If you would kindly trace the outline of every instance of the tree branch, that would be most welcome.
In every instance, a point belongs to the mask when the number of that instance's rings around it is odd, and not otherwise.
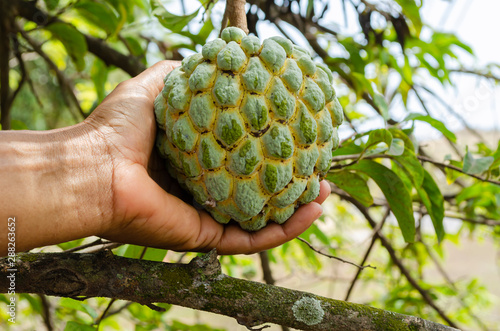
[[[59,69],[57,66],[50,58],[42,49],[41,45],[37,44],[28,34],[28,33],[21,28],[17,26],[17,31],[21,34],[23,38],[27,41],[37,54],[39,54],[47,64],[50,69],[54,71],[60,87],[63,93],[62,92],[63,97],[67,104],[69,109],[72,109],[71,104],[68,100],[64,91],[65,89],[74,105],[77,110],[78,114],[71,113],[73,116],[75,121],[78,122],[87,117],[88,115],[84,113],[77,98],[75,94],[74,89],[72,84]]]
[[[378,233],[382,228],[390,214],[390,210],[388,207],[378,226],[376,227],[371,240],[370,244],[363,257],[361,264],[363,266],[366,262],[372,250],[375,245],[376,240],[379,238]],[[355,275],[352,280],[349,288],[346,294],[345,301],[349,301],[348,300],[361,273],[363,269],[358,269],[356,274]]]
[[[236,318],[241,323],[251,326],[269,322],[304,330],[413,330],[456,330],[449,327],[415,317],[403,315],[366,306],[327,298],[308,293],[230,277],[221,273],[221,268],[214,251],[202,257],[195,258],[188,264],[174,264],[117,257],[108,251],[97,254],[49,253],[18,254],[12,267],[8,258],[0,258],[0,292],[6,293],[10,285],[9,275],[15,275],[16,293],[36,293],[73,298],[106,297],[132,301],[148,305],[154,302],[163,302],[221,314]]]
[[[9,71],[10,71],[9,64],[9,58],[11,53],[10,44],[12,29],[12,20],[11,11],[6,1],[1,1],[0,6],[0,123],[3,130],[10,130],[10,111],[11,105],[10,98]]]
[[[133,56],[128,56],[119,52],[107,45],[105,40],[93,37],[82,33],[85,38],[88,47],[88,51],[94,54],[106,63],[106,65],[113,65],[121,69],[126,72],[131,76],[135,76],[142,72],[145,68],[144,64],[137,58]],[[40,26],[44,26],[53,22],[63,22],[56,17],[51,17],[36,6],[36,1],[9,0],[7,7],[10,7],[16,16],[20,16],[28,20],[36,23]],[[8,1],[2,1],[6,3]]]
[[[427,291],[423,289],[398,257],[394,249],[388,240],[379,229],[377,232],[381,243],[386,249],[394,263],[412,286],[420,293],[425,302],[435,310],[443,320],[444,320],[451,326],[457,328],[457,327],[453,321],[451,321],[441,308],[437,306],[433,299]],[[331,188],[333,192],[338,195],[343,199],[350,202],[352,204],[362,213],[372,228],[377,228],[377,224],[370,215],[368,209],[355,199],[346,194],[340,190]]]
[[[438,167],[443,168],[447,168],[456,171],[484,182],[500,185],[500,181],[495,180],[482,177],[474,174],[470,174],[459,168],[450,164],[443,163],[432,159],[426,156],[420,155],[416,155],[417,159],[423,162],[431,163]],[[360,154],[354,154],[350,155],[342,155],[333,157],[332,163],[336,163],[340,161],[351,160],[355,160],[359,159]],[[376,155],[363,156],[363,159],[392,158],[393,156],[386,154],[374,154]],[[333,166],[329,169],[340,169],[351,165],[351,162],[347,165],[338,165]]]

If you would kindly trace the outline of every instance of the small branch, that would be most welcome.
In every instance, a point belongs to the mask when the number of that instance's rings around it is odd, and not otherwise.
[[[240,28],[248,34],[249,32],[248,28],[245,8],[246,0],[226,0],[226,6],[222,25],[224,25],[224,21],[227,16],[229,22],[229,26],[232,26]]]
[[[3,130],[10,130],[10,116],[11,102],[10,104],[11,94],[9,80],[9,74],[10,70],[9,63],[9,59],[11,52],[11,46],[10,44],[12,32],[12,14],[7,1],[1,1],[0,6],[0,123]]]
[[[378,235],[382,244],[389,254],[391,259],[408,281],[420,294],[426,303],[434,309],[442,319],[448,323],[451,327],[457,328],[456,324],[445,314],[441,308],[437,306],[430,294],[420,286],[416,280],[398,257],[394,249],[388,239],[378,230]],[[335,193],[345,200],[354,205],[364,216],[372,228],[376,228],[377,224],[370,215],[367,208],[360,203],[355,199],[344,193],[340,190],[336,190]]]
[[[269,260],[268,251],[267,250],[259,253],[260,260],[261,262],[261,266],[263,273],[263,278],[266,284],[274,285],[275,284],[275,280],[272,274],[272,270],[271,269]]]
[[[500,226],[500,221],[489,219],[484,218],[479,220],[466,217],[462,215],[452,213],[448,212],[445,212],[445,217],[451,218],[459,220],[466,222],[482,225],[493,226]],[[478,217],[482,217],[479,214]]]
[[[412,89],[414,93],[417,97],[427,115],[432,116],[430,113],[430,112],[427,107],[425,102],[420,95],[417,90],[412,87]],[[450,146],[455,152],[459,157],[463,159],[463,155],[462,154],[458,149],[455,143],[447,137],[445,136],[446,141],[447,141]]]
[[[458,69],[448,69],[449,72],[456,73],[469,74],[485,78],[495,80],[496,82],[500,82],[500,77],[496,76],[491,73],[487,73],[478,71],[477,70],[462,68]]]
[[[90,243],[85,244],[75,247],[66,250],[63,252],[70,253],[85,249],[86,248],[108,243],[109,242],[104,241],[100,238],[98,238],[98,239]]]
[[[416,155],[417,158],[421,161],[431,163],[439,167],[451,169],[484,182],[488,182],[493,184],[500,185],[500,181],[495,180],[482,177],[478,175],[466,173],[464,170],[452,165],[443,163],[432,159],[426,156]],[[351,160],[355,160],[359,158],[360,154],[353,154],[351,155],[342,155],[333,157],[332,164],[342,161]],[[363,160],[364,159],[392,158],[392,156],[387,154],[374,154],[376,155],[363,156]],[[336,164],[329,169],[339,169],[347,167],[353,164],[351,163],[345,165]]]
[[[403,315],[358,304],[335,300],[300,291],[230,277],[221,273],[221,267],[213,250],[204,256],[195,258],[188,264],[174,264],[118,257],[106,252],[95,254],[61,253],[48,253],[18,254],[14,263],[16,282],[16,293],[39,293],[64,297],[105,297],[132,301],[147,305],[153,302],[163,302],[216,313],[232,317],[248,326],[252,327],[268,322],[304,330],[327,330],[331,331],[344,330],[433,330],[446,331],[455,329],[416,317]],[[11,272],[8,258],[0,258],[0,293],[7,293],[10,281],[7,277]]]
[[[12,94],[9,101],[11,107],[17,95],[20,91],[27,80],[27,75],[24,61],[23,60],[21,54],[19,50],[19,42],[15,34],[12,38],[13,44],[13,52],[15,56],[18,61],[21,74],[21,78],[16,89]]]
[[[144,71],[145,65],[140,60],[133,56],[128,56],[123,54],[108,46],[105,40],[93,37],[82,33],[85,38],[88,47],[88,51],[92,53],[104,61],[106,65],[113,65],[121,69],[133,77]],[[30,21],[34,22],[40,26],[44,26],[53,22],[64,22],[56,17],[52,17],[38,8],[36,6],[36,1],[9,0],[8,4],[16,14],[16,16],[20,16]],[[3,1],[2,2],[7,3],[7,1]]]
[[[372,238],[369,246],[365,253],[361,263],[359,264],[363,265],[365,264],[374,246],[377,239],[379,238],[378,233],[381,230],[387,219],[390,214],[390,210],[391,209],[387,208],[386,212],[381,221],[374,230],[374,235],[373,233]],[[351,282],[350,286],[346,294],[345,301],[348,301],[349,298],[351,293],[363,269],[358,269],[356,274],[353,278]]]
[[[441,103],[446,110],[450,113],[454,115],[454,117],[458,119],[465,128],[479,139],[484,141],[484,139],[479,132],[471,127],[470,126],[464,118],[459,114],[445,101],[436,93],[427,87],[422,85],[414,85],[424,90],[432,96],[440,103]]]
[[[47,329],[47,331],[51,331],[54,329],[53,327],[51,315],[51,310],[50,303],[46,296],[42,294],[43,295],[38,295],[41,301],[42,311],[43,315],[42,315],[44,323]]]
[[[437,269],[440,274],[453,290],[457,292],[457,298],[462,306],[469,314],[483,331],[488,331],[488,327],[481,321],[481,319],[472,312],[469,305],[465,302],[463,293],[462,295],[459,290],[449,276],[434,253],[429,245],[424,242],[420,240],[424,247],[426,251],[428,256],[430,257]]]
[[[104,318],[108,317],[108,315],[107,314],[113,304],[116,300],[115,298],[111,299],[105,309],[100,316],[99,316],[94,324],[96,325],[96,329],[99,330],[100,323],[101,323]]]
[[[30,44],[34,51],[42,57],[47,64],[49,68],[55,72],[59,85],[62,90],[62,94],[69,108],[72,109],[71,104],[67,99],[66,94],[68,94],[77,110],[78,115],[71,111],[70,113],[72,114],[75,121],[79,122],[88,116],[84,113],[76,96],[71,82],[67,79],[57,66],[42,49],[40,45],[33,40],[22,28],[18,27],[17,26],[17,30],[26,41]],[[63,93],[65,89],[67,93]]]
[[[479,180],[484,182],[488,182],[493,184],[500,185],[500,181],[489,179],[476,175],[467,173],[461,169],[455,166],[436,161],[430,158],[425,156],[417,155],[417,158],[421,161],[428,162],[440,167],[448,168],[459,172]]]
[[[361,266],[349,261],[343,259],[323,252],[315,248],[314,246],[304,239],[299,237],[294,238],[306,244],[311,249],[315,252],[319,254],[327,257],[333,259],[338,260],[338,261],[352,265],[360,269],[371,268],[376,269],[376,267],[369,265],[365,266]]]

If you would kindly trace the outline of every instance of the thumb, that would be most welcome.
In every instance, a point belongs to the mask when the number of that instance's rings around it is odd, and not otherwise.
[[[150,97],[154,100],[159,93],[162,89],[164,85],[163,80],[166,75],[170,72],[177,67],[181,65],[180,61],[165,60],[158,62],[154,65],[145,70],[140,74],[132,79],[132,81],[140,86],[145,89]]]

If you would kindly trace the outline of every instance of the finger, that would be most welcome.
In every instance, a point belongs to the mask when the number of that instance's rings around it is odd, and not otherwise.
[[[224,233],[217,247],[219,254],[249,254],[261,251],[275,247],[293,239],[305,231],[322,213],[322,208],[317,202],[312,202],[306,205],[301,206],[285,224],[281,225],[272,222],[262,229],[256,232],[250,233],[243,230],[236,225],[226,226]]]
[[[314,201],[315,202],[319,203],[317,204],[322,204],[330,194],[331,193],[331,189],[329,184],[326,180],[322,180],[320,183],[320,192],[318,196]]]

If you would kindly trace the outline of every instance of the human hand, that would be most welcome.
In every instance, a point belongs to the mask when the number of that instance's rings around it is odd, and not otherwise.
[[[112,219],[102,225],[100,236],[115,241],[178,250],[207,251],[215,247],[220,254],[253,253],[280,245],[296,237],[304,231],[321,215],[322,209],[320,205],[328,196],[329,186],[324,180],[321,184],[321,191],[319,196],[314,202],[300,207],[292,217],[283,225],[271,223],[262,230],[252,233],[244,231],[237,225],[223,225],[216,222],[207,212],[197,210],[172,194],[165,192],[177,185],[170,180],[164,167],[152,167],[157,162],[153,147],[156,134],[156,127],[152,103],[163,87],[163,79],[167,73],[181,63],[170,61],[163,61],[148,69],[138,76],[122,83],[99,105],[85,123],[94,129],[94,139],[99,140],[106,146],[112,166],[111,199]]]

